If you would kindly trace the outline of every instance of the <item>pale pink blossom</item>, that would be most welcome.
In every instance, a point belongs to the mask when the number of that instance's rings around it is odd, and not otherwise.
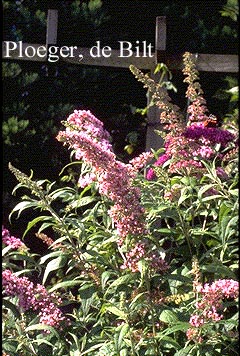
[[[198,295],[198,299],[196,303],[196,313],[191,315],[189,322],[192,327],[196,328],[194,333],[192,328],[188,329],[187,334],[188,339],[196,339],[196,335],[199,335],[200,330],[202,325],[211,322],[218,322],[224,318],[223,311],[223,301],[226,299],[234,299],[238,298],[239,294],[239,282],[235,281],[231,279],[220,279],[210,284],[206,283],[203,285],[199,284],[197,288]]]
[[[201,316],[197,314],[192,314],[194,315],[191,315],[189,322],[192,326],[197,327],[197,328],[203,325],[204,323],[204,318]]]
[[[96,181],[96,176],[95,174],[91,172],[92,173],[86,173],[86,174],[82,176],[82,175],[79,177],[78,184],[81,188],[84,188],[89,185],[95,181]]]
[[[146,166],[146,164],[150,162],[153,158],[154,156],[152,152],[143,152],[138,156],[129,161],[129,162],[133,167],[134,169],[138,171],[139,170]]]
[[[112,147],[108,140],[110,136],[103,128],[103,124],[89,111],[74,111],[67,120],[66,124],[66,130],[59,132],[57,139],[67,144],[76,151],[75,156],[77,160],[82,160],[91,167],[91,175],[84,178],[80,178],[80,184],[82,187],[89,182],[88,178],[97,180],[98,184],[99,193],[108,197],[114,204],[109,211],[109,213],[115,224],[117,231],[121,238],[119,241],[121,243],[128,234],[133,235],[144,235],[147,231],[145,224],[144,210],[140,203],[141,192],[139,188],[133,185],[133,181],[137,174],[136,168],[131,164],[126,164],[118,160],[112,150]],[[150,158],[150,154],[147,152],[134,161],[138,168]]]

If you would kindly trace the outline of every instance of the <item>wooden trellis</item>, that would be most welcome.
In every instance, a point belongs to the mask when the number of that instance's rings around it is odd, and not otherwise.
[[[179,70],[183,68],[182,59],[182,54],[169,54],[167,51],[167,28],[165,16],[158,16],[156,19],[155,42],[155,51],[152,57],[143,56],[143,52],[139,52],[139,56],[119,57],[119,51],[112,49],[110,57],[94,57],[90,55],[90,48],[75,47],[74,57],[61,57],[60,60],[70,64],[82,65],[105,66],[110,67],[127,68],[132,64],[140,69],[149,70],[154,78],[153,72],[157,63],[164,62],[170,70],[174,69]],[[197,71],[236,73],[238,72],[238,55],[203,54],[196,54],[197,60]],[[161,146],[161,138],[155,134],[155,130],[159,128],[159,110],[155,107],[151,107],[148,111],[148,124],[146,142],[146,149],[157,148]],[[38,44],[22,43],[23,54],[19,58],[19,53],[17,49],[11,52],[11,57],[6,57],[6,41],[3,41],[2,48],[3,58],[15,60],[23,60],[45,62],[48,60],[48,55],[40,57],[36,54],[30,58],[25,53],[25,49],[30,46],[35,50],[44,45]],[[45,46],[57,45],[58,18],[58,11],[54,9],[49,9],[48,12],[46,38],[46,42]],[[79,61],[79,55],[83,58]]]

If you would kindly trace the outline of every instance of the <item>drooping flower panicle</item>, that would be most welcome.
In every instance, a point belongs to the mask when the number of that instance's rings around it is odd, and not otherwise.
[[[17,296],[19,300],[19,306],[22,311],[23,312],[31,309],[37,312],[40,318],[40,323],[58,328],[61,328],[62,322],[66,322],[68,325],[69,320],[63,315],[61,311],[56,305],[61,305],[62,301],[60,297],[58,297],[53,293],[48,293],[44,286],[37,284],[36,286],[26,277],[19,277],[7,269],[2,272],[2,286],[3,286],[5,295],[10,296]]]
[[[76,151],[75,154],[76,159],[82,160],[91,167],[91,176],[82,177],[81,182],[81,187],[86,184],[85,180],[97,180],[100,194],[107,196],[114,204],[110,209],[109,213],[116,226],[119,235],[123,240],[128,234],[135,235],[141,235],[147,233],[144,220],[144,210],[140,203],[140,190],[132,184],[133,180],[136,176],[137,170],[142,168],[147,160],[151,157],[151,154],[143,154],[137,159],[133,160],[132,164],[126,164],[118,160],[112,149],[112,146],[109,141],[110,136],[104,128],[102,123],[90,111],[76,110],[70,115],[65,123],[66,130],[59,132],[57,139],[67,144]]]

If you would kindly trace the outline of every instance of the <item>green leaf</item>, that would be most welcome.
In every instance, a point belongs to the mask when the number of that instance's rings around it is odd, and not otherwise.
[[[25,255],[21,253],[17,253],[15,250],[15,253],[12,253],[8,255],[11,256],[11,259],[17,261],[22,261],[29,262],[31,264],[36,265],[35,261],[34,261],[33,257],[26,255]]]
[[[222,219],[220,227],[220,233],[223,241],[226,242],[226,240],[230,238],[233,235],[237,235],[238,217],[239,216],[235,216],[229,219],[229,217],[228,216],[224,216]]]
[[[119,287],[120,285],[124,285],[129,283],[133,278],[134,277],[130,274],[129,274],[122,276],[116,279],[108,288],[105,294],[105,295],[110,292],[111,289],[115,287]]]
[[[2,300],[3,307],[6,307],[4,308],[10,309],[17,319],[21,317],[21,315],[17,308],[13,303],[8,300],[4,298]]]
[[[48,330],[56,336],[58,340],[60,340],[60,336],[56,330],[52,327],[48,325],[40,324],[33,324],[35,325],[31,325],[26,328],[25,327],[25,331],[26,333],[30,331],[31,331]]]
[[[239,10],[238,1],[236,0],[227,0],[226,4],[222,7],[222,10],[220,10],[221,15],[224,16],[230,17],[232,20],[236,22],[238,18]]]
[[[13,250],[12,249],[12,245],[11,247],[10,245],[5,247],[2,249],[2,257],[3,257],[9,253],[9,251]]]
[[[179,199],[178,202],[178,206],[180,205],[192,195],[189,194],[188,187],[186,187],[181,190],[181,194]]]
[[[120,350],[121,350],[123,346],[126,346],[124,345],[126,344],[122,345],[122,341],[124,337],[125,337],[129,330],[129,326],[126,322],[126,324],[121,325],[120,333],[119,333],[117,341],[117,349]]]
[[[223,202],[220,207],[219,212],[219,222],[220,224],[224,216],[228,215],[228,214],[231,210],[232,209]]]
[[[191,325],[187,322],[184,322],[178,321],[171,327],[169,327],[162,332],[157,334],[159,336],[160,340],[163,336],[171,334],[178,331],[186,332],[190,326]]]
[[[157,74],[163,67],[163,63],[158,63],[155,68],[154,70],[154,74]]]
[[[71,356],[81,356],[82,355],[81,351],[77,349],[78,350],[69,350],[70,353],[68,354]]]
[[[77,165],[81,165],[81,161],[73,161],[75,162],[71,162],[64,166],[59,174],[60,177],[66,169],[72,166]]]
[[[163,279],[167,281],[171,280],[176,281],[182,282],[186,284],[188,284],[192,282],[191,278],[187,277],[187,276],[174,273],[170,274],[167,274],[162,276]],[[183,283],[177,283],[177,285],[181,285]]]
[[[52,200],[55,200],[60,197],[66,197],[66,195],[73,195],[73,197],[76,193],[75,189],[68,187],[63,187],[65,188],[61,188],[54,191],[48,195],[49,198],[50,196]]]
[[[67,260],[67,259],[66,255],[62,255],[56,258],[57,259],[52,260],[48,263],[44,272],[43,280],[42,284],[44,285],[46,281],[48,276],[51,272],[61,268],[66,264]]]
[[[159,228],[155,229],[157,232],[163,235],[171,235],[173,234],[173,230],[168,228],[160,228],[158,229]]]
[[[159,320],[165,323],[169,324],[176,323],[178,320],[177,315],[172,311],[167,309],[162,311],[159,317]]]
[[[164,345],[162,346],[166,348],[170,348],[174,347],[177,351],[178,350],[182,347],[181,346],[174,338],[167,336],[165,336],[161,338],[161,345]]]
[[[69,332],[69,335],[71,335],[74,341],[75,345],[74,346],[71,342],[73,350],[70,350],[70,356],[77,356],[77,355],[81,356],[81,350],[85,347],[86,341],[86,333],[81,340],[74,334]]]
[[[176,353],[175,352],[174,356],[187,356],[191,355],[190,352],[194,347],[195,349],[195,345],[189,345],[185,348],[180,350]]]
[[[10,337],[8,340],[3,340],[2,343],[2,350],[6,352],[6,353],[10,353],[14,355],[18,354],[16,352],[18,344],[18,341],[13,339],[11,341]]]
[[[95,350],[96,350],[104,345],[104,343],[98,343],[100,344],[96,344],[92,346],[88,349],[80,354],[81,356],[83,355],[87,355],[91,352]]]
[[[45,263],[48,259],[58,256],[62,254],[62,251],[58,250],[59,251],[55,251],[50,253],[46,255],[41,257],[39,263],[40,265]]]
[[[119,356],[128,356],[129,352],[128,354],[128,350],[129,349],[125,348],[121,350],[120,351]]]
[[[217,195],[212,195],[202,198],[202,202],[206,202],[212,200],[216,200],[216,201],[220,199],[224,199],[224,196],[223,196],[219,194],[215,194]]]
[[[54,219],[50,217],[49,222],[43,222],[41,225],[38,230],[38,233],[40,233],[48,228],[53,226],[53,229],[55,224],[56,224],[56,220],[55,222]]]
[[[21,202],[16,205],[11,212],[9,216],[9,220],[11,220],[12,215],[16,212],[18,212],[16,220],[17,219],[18,219],[21,214],[25,209],[32,208],[38,206],[38,202],[36,201],[31,202],[27,201],[23,201],[25,202]]]
[[[140,287],[145,284],[146,285],[149,287],[148,269],[148,264],[146,260],[144,259],[140,259],[138,262],[138,267],[141,274],[141,280],[140,284],[139,288]]]
[[[54,344],[50,342],[44,338],[40,339],[31,340],[32,343],[37,343],[35,344],[40,345],[44,344],[47,345],[51,347],[54,347]]]
[[[239,195],[239,189],[230,189],[229,191],[229,195],[230,194],[233,196],[238,197]]]
[[[210,189],[212,189],[214,186],[214,184],[203,184],[198,191],[198,199],[201,199],[204,193]]]
[[[207,265],[204,265],[201,267],[202,271],[206,271],[207,272],[216,274],[217,278],[221,277],[222,278],[229,278],[234,279],[236,278],[235,273],[230,270],[231,269],[227,267],[222,264],[221,263],[221,262],[216,260],[215,262]]]
[[[178,294],[178,291],[179,287],[185,285],[185,290],[187,286],[187,285],[191,285],[192,283],[191,279],[189,277],[189,271],[188,267],[183,265],[184,266],[182,266],[175,270],[170,274],[169,274],[166,276],[164,276],[164,280],[166,277],[166,281],[167,280],[172,294]],[[178,248],[178,253],[180,250],[180,248]]]
[[[107,311],[119,317],[119,318],[124,320],[125,322],[127,319],[127,314],[122,311],[118,308],[110,304],[104,304],[103,307],[103,312],[106,312]]]
[[[33,268],[25,268],[27,269],[22,269],[19,271],[15,272],[15,275],[18,276],[18,277],[23,275],[24,277],[25,275],[30,273],[30,275],[33,271],[37,271]]]
[[[99,198],[93,196],[89,196],[87,197],[83,197],[77,200],[73,201],[70,205],[70,206],[73,210],[73,208],[78,208],[88,205],[93,202],[99,201]]]
[[[146,294],[146,292],[142,292],[142,293],[137,294],[131,302],[129,306],[129,307],[131,310],[134,305],[138,300],[140,298],[144,295]]]
[[[104,290],[107,282],[113,273],[109,271],[104,271],[101,276],[101,282],[103,291]]]
[[[239,319],[239,316],[237,312],[231,319],[226,320],[226,319],[218,321],[218,324],[220,324],[224,325],[224,330],[228,331],[233,329],[234,328],[238,328],[239,322],[238,317]]]
[[[24,232],[23,237],[27,236],[26,235],[32,227],[36,225],[39,221],[51,221],[53,217],[44,215],[43,216],[39,216],[34,219],[28,223],[26,230]]]
[[[96,291],[96,289],[95,285],[88,283],[86,283],[86,284],[82,286],[79,290],[79,294],[82,301],[83,303],[83,300],[87,300],[92,298],[94,295]]]
[[[83,282],[80,280],[68,280],[70,281],[66,281],[58,283],[48,290],[50,293],[58,289],[62,288],[66,288],[75,286],[80,284]]]

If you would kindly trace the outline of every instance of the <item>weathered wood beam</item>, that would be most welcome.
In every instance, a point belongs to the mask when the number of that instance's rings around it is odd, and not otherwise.
[[[57,39],[58,21],[58,10],[53,9],[49,9],[48,12],[47,23],[46,40],[46,44],[49,45],[54,45],[57,43]]]
[[[159,16],[156,18],[155,43],[155,59],[156,63],[165,63],[170,70],[183,70],[183,53],[169,53],[167,47],[167,21],[165,16]],[[208,54],[196,53],[195,55],[197,60],[196,63],[198,71],[230,73],[238,73],[239,70],[238,55],[228,54]]]
[[[208,54],[196,53],[196,64],[198,71],[212,72],[233,73],[238,73],[239,69],[239,60],[238,55],[228,54]],[[157,51],[157,63],[163,62],[167,65],[170,70],[183,70],[183,54],[173,54],[161,51]]]
[[[147,105],[149,106],[147,114],[147,122],[146,139],[146,143],[145,150],[148,151],[152,149],[156,150],[161,147],[162,147],[163,143],[163,139],[156,133],[156,130],[161,130],[162,126],[160,122],[160,115],[161,111],[156,105],[152,106],[150,105],[153,93],[148,92],[147,99]],[[157,51],[159,51],[164,54],[166,50],[167,32],[166,21],[166,16],[160,16],[156,18],[155,44],[155,61],[157,57]],[[155,74],[153,68],[150,73],[151,78],[157,82],[159,81],[159,73]],[[165,75],[164,80],[168,81],[167,75]]]
[[[157,51],[157,60],[153,57],[142,57],[144,53],[140,52],[140,57],[131,56],[129,57],[119,57],[119,51],[112,49],[110,57],[106,58],[100,57],[94,58],[90,56],[90,48],[84,48],[78,47],[74,51],[74,58],[69,57],[65,58],[61,57],[60,60],[67,63],[82,65],[104,66],[124,68],[128,68],[131,63],[140,69],[144,69],[149,70],[155,67],[156,63],[164,62],[170,70],[181,70],[183,67],[182,54],[171,54],[161,51]],[[230,73],[238,73],[239,69],[239,60],[238,55],[204,54],[198,53],[200,54],[195,54],[197,57],[197,69],[200,71]],[[22,46],[23,52],[20,58],[18,49],[11,51],[10,57],[6,57],[6,41],[2,41],[2,59],[35,61],[40,62],[47,62],[47,56],[41,57],[36,54],[30,58],[31,57],[25,55],[25,49],[30,46],[34,48],[36,53],[38,48],[46,45],[39,44],[23,43]],[[80,60],[79,55],[83,56],[82,60]]]

